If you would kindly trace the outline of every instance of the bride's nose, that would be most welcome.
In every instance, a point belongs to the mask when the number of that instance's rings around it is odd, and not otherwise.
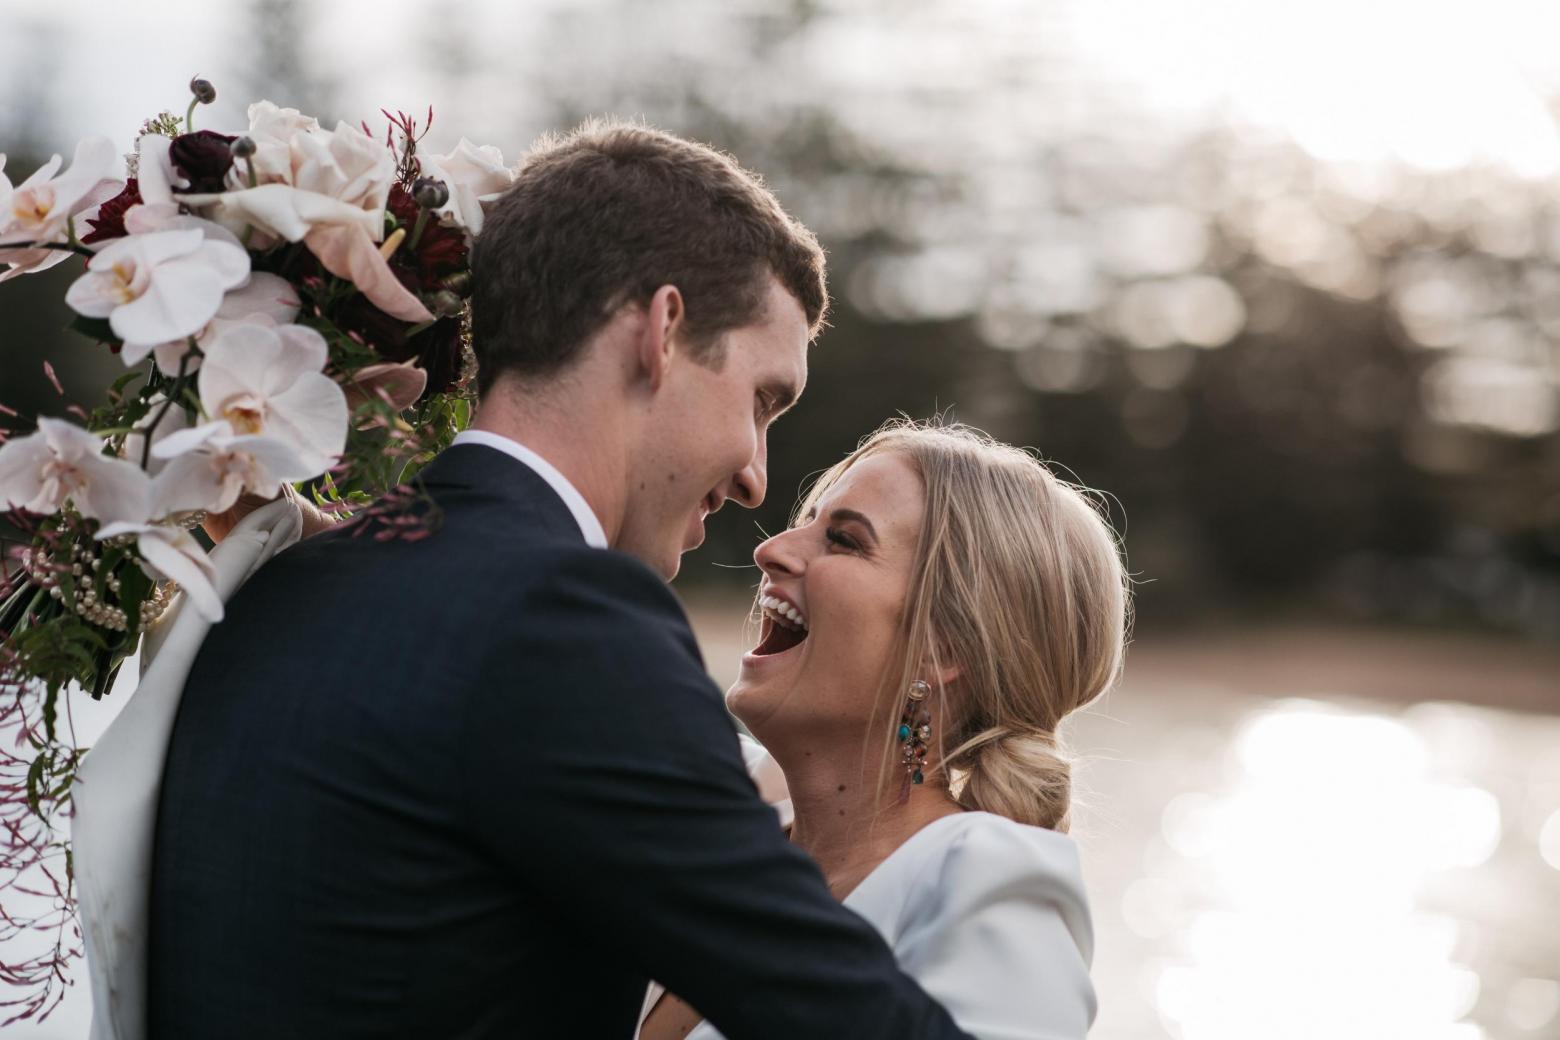
[[[754,561],[764,573],[772,578],[799,576],[805,569],[805,564],[799,551],[800,541],[797,536],[799,532],[793,529],[773,536],[760,543],[754,551]]]

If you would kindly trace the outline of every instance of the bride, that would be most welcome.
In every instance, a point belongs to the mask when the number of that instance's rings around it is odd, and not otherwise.
[[[981,1038],[1083,1038],[1094,1017],[1097,1002],[1088,976],[1093,934],[1076,847],[1068,837],[1069,765],[1056,739],[1061,719],[1107,691],[1121,670],[1128,616],[1128,584],[1115,537],[1089,498],[1031,456],[967,428],[892,422],[821,478],[799,506],[793,527],[759,545],[761,633],[727,696],[728,706],[773,756],[754,765],[762,787],[765,769],[783,771],[791,838],[819,863],[834,895],[880,929],[903,967],[968,1031]],[[719,1040],[696,1010],[652,985],[639,1038]]]

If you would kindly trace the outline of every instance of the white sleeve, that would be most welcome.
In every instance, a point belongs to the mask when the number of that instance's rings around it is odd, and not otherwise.
[[[182,595],[142,643],[142,680],[103,735],[82,760],[72,790],[74,813],[71,824],[78,905],[93,1002],[92,1039],[138,1040],[145,1035],[146,962],[153,837],[165,755],[187,676],[211,623],[196,611],[182,609]],[[225,603],[265,561],[300,539],[301,518],[297,505],[283,498],[249,514],[211,551],[215,590]]]
[[[914,886],[894,949],[903,969],[944,1005],[962,1029],[983,1040],[1082,1040],[1096,1015],[1096,999],[1088,972],[1093,946],[1092,925],[1074,849],[1050,834],[998,819],[974,820],[949,843],[940,864],[932,863]]]

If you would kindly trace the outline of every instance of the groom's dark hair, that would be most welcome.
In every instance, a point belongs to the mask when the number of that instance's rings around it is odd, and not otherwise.
[[[492,205],[472,251],[472,342],[478,365],[478,395],[485,394],[503,372],[542,378],[565,368],[620,305],[647,301],[661,285],[675,285],[683,295],[692,356],[715,369],[724,361],[724,332],[763,319],[767,278],[771,273],[801,304],[813,335],[820,329],[827,307],[823,252],[814,235],[788,215],[758,177],[712,148],[634,123],[590,121],[567,134],[543,136],[528,155],[513,186]]]

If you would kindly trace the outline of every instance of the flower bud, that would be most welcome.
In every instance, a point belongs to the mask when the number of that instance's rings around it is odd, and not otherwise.
[[[446,204],[449,198],[449,189],[443,181],[433,178],[419,178],[413,185],[413,197],[420,207],[427,210],[434,210]]]
[[[459,296],[447,290],[441,290],[430,297],[431,308],[438,317],[452,317],[460,314],[464,308],[464,303]]]
[[[216,98],[216,89],[210,81],[197,77],[190,81],[189,87],[197,102],[204,104],[212,104]]]
[[[470,291],[471,284],[471,276],[469,271],[460,271],[445,278],[441,283],[442,287],[463,296]]]
[[[244,159],[252,157],[256,152],[257,147],[253,139],[247,136],[239,136],[230,143],[230,151],[235,158]]]

